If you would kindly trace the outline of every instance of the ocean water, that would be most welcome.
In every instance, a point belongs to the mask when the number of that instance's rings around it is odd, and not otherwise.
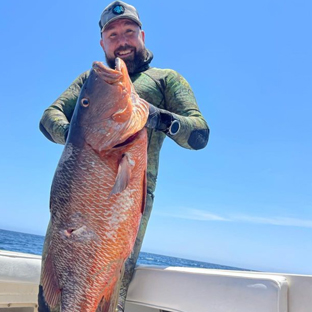
[[[37,255],[41,255],[44,241],[44,236],[30,234],[11,231],[5,230],[0,229],[0,250],[14,251],[19,252],[28,253]],[[214,269],[233,270],[242,270],[246,271],[246,269],[238,268],[227,266],[209,263],[186,259],[175,257],[144,252],[141,252],[137,263],[142,265],[165,266],[177,266],[181,267],[204,268]]]

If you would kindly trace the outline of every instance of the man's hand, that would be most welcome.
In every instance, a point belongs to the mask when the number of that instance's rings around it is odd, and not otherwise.
[[[148,128],[153,129],[157,131],[161,131],[167,134],[168,133],[172,135],[173,135],[177,134],[180,129],[180,122],[176,116],[175,116],[170,112],[166,110],[160,109],[149,103],[149,114],[148,119],[145,126]]]

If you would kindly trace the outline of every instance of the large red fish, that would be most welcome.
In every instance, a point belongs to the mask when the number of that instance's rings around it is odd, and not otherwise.
[[[52,309],[59,304],[62,312],[94,312],[100,302],[103,311],[115,311],[118,290],[118,282],[125,262],[133,247],[137,233],[142,212],[145,206],[147,154],[147,135],[144,126],[148,116],[148,104],[137,95],[129,78],[125,63],[117,57],[115,70],[106,67],[101,63],[95,62],[86,81],[81,90],[71,122],[69,135],[52,183],[50,206],[51,218],[46,238],[41,279],[41,292],[48,307]]]

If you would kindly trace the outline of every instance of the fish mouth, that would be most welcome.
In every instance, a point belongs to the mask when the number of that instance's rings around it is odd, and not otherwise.
[[[105,82],[109,84],[114,84],[119,82],[123,76],[123,74],[121,70],[121,63],[119,58],[116,58],[115,64],[116,64],[115,70],[106,66],[101,62],[95,61],[92,65],[92,69],[98,76],[102,77]]]
[[[115,62],[115,69],[110,68],[106,66],[101,62],[95,61],[92,65],[92,70],[99,75],[100,74],[104,79],[107,83],[112,84],[117,82],[121,79],[123,75],[122,66],[122,62],[120,57],[116,57]]]

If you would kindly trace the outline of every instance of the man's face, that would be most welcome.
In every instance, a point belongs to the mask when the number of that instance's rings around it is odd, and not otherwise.
[[[145,59],[147,54],[144,43],[145,35],[143,30],[134,22],[128,19],[117,19],[106,26],[104,31],[102,32],[102,36],[100,42],[102,48],[105,53],[107,63],[111,68],[115,68],[115,58],[118,57],[124,60],[127,66],[129,73],[132,73],[136,71],[136,69],[142,65]]]

